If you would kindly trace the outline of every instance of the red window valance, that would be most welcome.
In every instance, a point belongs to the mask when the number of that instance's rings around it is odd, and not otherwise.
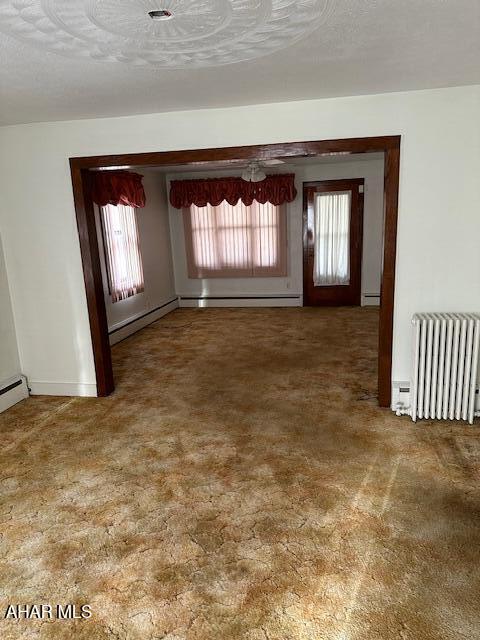
[[[192,204],[201,207],[208,205],[216,206],[226,200],[229,204],[234,205],[240,200],[249,207],[254,200],[262,204],[269,202],[278,206],[294,200],[297,194],[294,181],[294,174],[278,174],[276,175],[269,175],[261,182],[248,182],[239,177],[230,177],[206,179],[182,180],[175,180],[171,182],[170,199],[172,206],[178,209],[189,208]]]
[[[92,193],[93,201],[100,206],[104,206],[108,204],[115,205],[120,204],[137,208],[144,208],[146,200],[144,189],[142,183],[143,176],[134,172],[124,171],[115,171],[108,170],[93,172],[93,180]]]

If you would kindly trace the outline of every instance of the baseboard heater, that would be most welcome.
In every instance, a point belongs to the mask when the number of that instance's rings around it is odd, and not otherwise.
[[[126,320],[119,324],[112,327],[109,332],[109,339],[111,347],[119,342],[159,319],[171,311],[178,307],[178,296],[169,300],[155,308],[146,312]]]
[[[4,411],[24,399],[29,396],[29,391],[26,380],[24,376],[19,375],[0,383],[0,412]]]
[[[380,306],[381,301],[381,297],[380,294],[375,294],[365,293],[367,294],[362,294],[362,306]]]
[[[303,302],[301,295],[258,295],[218,296],[190,296],[180,296],[180,307],[265,307],[302,306]]]
[[[476,401],[478,393],[478,375],[480,336],[480,315],[471,313],[418,313],[413,316],[413,378],[410,385],[410,407],[397,407],[397,414],[406,414],[411,416],[413,421],[420,419],[463,420],[472,424],[475,416],[480,414],[476,409]]]

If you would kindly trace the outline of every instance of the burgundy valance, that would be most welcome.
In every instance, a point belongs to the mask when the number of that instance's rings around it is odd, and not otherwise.
[[[178,209],[188,208],[193,204],[199,207],[210,205],[217,206],[225,200],[231,205],[235,205],[240,199],[245,205],[250,206],[254,200],[262,204],[269,202],[277,206],[294,200],[297,194],[294,181],[294,174],[277,174],[268,176],[261,182],[248,182],[239,177],[229,177],[205,179],[183,180],[175,180],[171,182],[170,199],[172,206]]]
[[[146,200],[144,189],[142,183],[143,176],[134,172],[124,171],[115,171],[108,170],[93,172],[93,178],[92,195],[94,202],[100,206],[104,206],[108,204],[117,205],[121,204],[138,208],[144,208]]]

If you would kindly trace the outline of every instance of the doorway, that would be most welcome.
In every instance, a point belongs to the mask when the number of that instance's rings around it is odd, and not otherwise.
[[[374,137],[286,143],[233,147],[70,158],[73,191],[86,291],[97,383],[98,396],[106,396],[114,391],[114,383],[98,243],[93,203],[91,195],[91,169],[123,168],[141,166],[191,165],[196,167],[214,162],[227,166],[242,161],[267,161],[271,160],[383,152],[385,160],[384,204],[383,266],[382,270],[378,360],[378,400],[380,406],[389,407],[391,400],[391,381],[394,295],[400,153],[400,136],[381,136]]]
[[[304,302],[304,306],[356,306],[360,304],[361,288],[364,182],[364,178],[354,179],[331,180],[303,183],[303,190]]]

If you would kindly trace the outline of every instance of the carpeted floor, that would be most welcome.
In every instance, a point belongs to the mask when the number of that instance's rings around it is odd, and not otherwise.
[[[113,348],[118,389],[107,399],[31,398],[1,415],[1,513],[0,639],[32,638],[90,640],[418,640],[480,638],[480,454],[478,426],[432,422],[414,423],[375,406],[377,313],[374,309],[180,309]],[[92,619],[72,621],[3,620],[6,604],[91,604]]]

